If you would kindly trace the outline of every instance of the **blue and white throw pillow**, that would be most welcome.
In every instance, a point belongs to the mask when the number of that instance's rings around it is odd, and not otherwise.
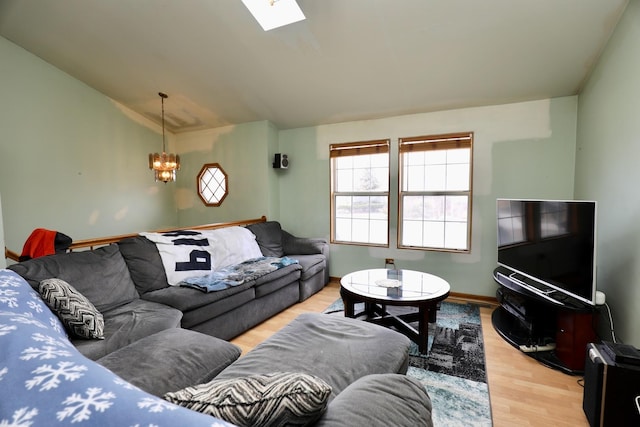
[[[231,426],[224,421],[183,408],[140,390],[105,368],[81,355],[68,339],[60,320],[53,314],[27,282],[13,271],[0,268],[0,371],[0,426],[50,427],[55,426],[89,426],[93,427],[112,426],[203,426],[212,427]]]

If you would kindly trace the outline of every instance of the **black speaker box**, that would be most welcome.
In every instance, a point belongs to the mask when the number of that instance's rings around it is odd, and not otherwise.
[[[273,168],[283,169],[287,169],[289,165],[289,161],[288,156],[287,154],[276,153],[274,157]]]
[[[619,427],[628,426],[640,426],[640,366],[616,363],[605,349],[603,344],[596,344],[590,343],[587,347],[587,353],[584,376],[584,386],[583,409],[591,427],[598,426],[602,427],[613,426]]]

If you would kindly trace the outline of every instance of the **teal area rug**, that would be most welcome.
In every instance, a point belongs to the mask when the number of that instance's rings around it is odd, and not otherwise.
[[[436,325],[430,324],[428,354],[420,354],[417,344],[412,343],[410,349],[410,364],[407,375],[417,379],[425,386],[432,400],[433,408],[433,421],[435,426],[491,426],[492,422],[488,386],[486,380],[484,349],[479,310],[479,306],[472,304],[459,304],[443,302],[437,314]],[[323,312],[328,314],[343,315],[343,301],[339,299]],[[389,310],[407,311],[406,307],[388,307]],[[356,306],[356,313],[362,311],[362,307]]]

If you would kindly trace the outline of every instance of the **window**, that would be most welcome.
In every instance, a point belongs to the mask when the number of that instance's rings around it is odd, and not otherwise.
[[[331,175],[331,243],[353,243],[388,246],[389,178],[389,140],[370,141],[344,144],[334,144],[330,145]]]
[[[454,134],[405,138],[399,139],[399,171],[400,177],[398,247],[413,249],[422,249],[469,252],[470,248],[471,222],[472,145],[473,133]]]
[[[226,173],[218,163],[211,163],[203,165],[197,177],[198,193],[201,199],[206,206],[220,206],[228,193],[228,179]]]

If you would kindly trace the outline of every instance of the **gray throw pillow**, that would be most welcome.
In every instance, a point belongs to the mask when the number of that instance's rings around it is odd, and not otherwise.
[[[223,380],[214,380],[208,383],[190,387],[178,391],[164,394],[164,398],[171,402],[224,420],[242,426],[306,426],[316,421],[325,410],[332,388],[325,382],[317,377],[307,374],[282,372]]]
[[[95,307],[92,303],[72,286],[63,280],[55,278],[41,280],[38,290],[43,300],[52,311],[59,317],[62,322],[71,333],[78,337],[90,339],[104,339],[104,321],[103,316]]]

